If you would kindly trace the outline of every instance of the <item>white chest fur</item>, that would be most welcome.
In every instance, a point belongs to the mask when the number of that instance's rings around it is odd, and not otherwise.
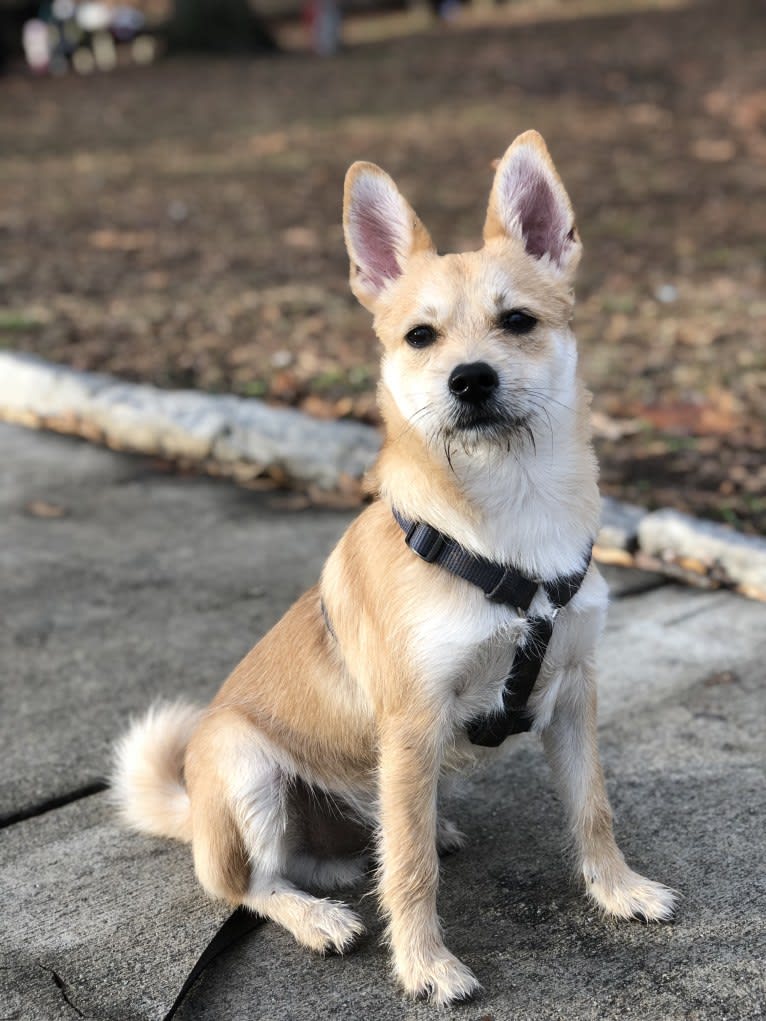
[[[516,645],[522,639],[526,622],[513,608],[491,603],[480,590],[469,588],[467,584],[451,585],[447,591],[439,587],[410,626],[410,653],[418,675],[430,696],[442,704],[453,703],[456,716],[466,718],[499,707],[503,683],[510,669]]]
[[[450,708],[453,721],[458,726],[479,715],[502,707],[502,688],[512,666],[517,644],[524,639],[527,620],[511,607],[491,603],[480,590],[462,584],[438,589],[421,609],[416,619],[410,622],[410,654],[422,683],[433,699]],[[560,686],[560,675],[592,654],[602,625],[607,599],[606,585],[596,570],[592,567],[571,604],[558,613],[544,668],[536,685],[534,701],[538,717],[549,718]],[[540,592],[530,608],[531,613],[547,615],[552,608],[544,594]]]

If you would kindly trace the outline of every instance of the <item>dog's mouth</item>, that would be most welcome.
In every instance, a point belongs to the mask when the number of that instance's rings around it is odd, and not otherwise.
[[[461,407],[454,413],[447,432],[454,434],[473,434],[478,437],[483,436],[490,438],[507,439],[517,433],[526,433],[529,429],[529,416],[513,414],[497,406],[479,406],[477,407]]]

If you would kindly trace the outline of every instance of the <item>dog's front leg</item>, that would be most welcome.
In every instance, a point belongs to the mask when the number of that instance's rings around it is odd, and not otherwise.
[[[543,743],[567,811],[579,867],[585,880],[587,894],[608,913],[617,917],[664,921],[672,917],[677,894],[661,884],[647,879],[630,869],[615,841],[612,825],[612,814],[604,782],[597,742],[596,690],[594,669],[589,662],[566,670],[551,722],[543,733]]]
[[[380,728],[379,790],[381,822],[380,837],[380,898],[387,917],[396,973],[410,995],[418,997],[428,996],[438,1005],[468,998],[480,987],[477,979],[444,945],[436,904],[439,870],[437,847],[437,790],[441,759],[442,725],[436,714],[425,713],[390,716]]]

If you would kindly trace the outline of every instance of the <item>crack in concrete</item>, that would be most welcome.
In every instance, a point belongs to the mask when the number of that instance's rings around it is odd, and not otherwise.
[[[86,1017],[72,1001],[69,996],[67,991],[65,982],[58,973],[54,969],[39,962],[38,963],[40,968],[50,974],[64,1001],[80,1018]]]
[[[717,598],[710,598],[701,605],[693,608],[686,612],[670,619],[665,622],[665,627],[669,627],[684,623],[693,618],[711,611],[725,603],[727,596],[726,591]]]
[[[79,800],[101,793],[107,789],[107,784],[104,780],[100,780],[83,786],[65,794],[54,797],[16,812],[0,816],[0,830],[65,806]]]

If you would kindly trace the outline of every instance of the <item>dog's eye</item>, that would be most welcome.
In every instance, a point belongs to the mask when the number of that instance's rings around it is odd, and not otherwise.
[[[428,346],[434,342],[437,338],[437,332],[432,326],[426,325],[418,325],[408,331],[405,337],[406,342],[411,346],[415,348],[423,348]]]
[[[519,309],[515,309],[502,313],[499,318],[499,324],[500,328],[509,333],[516,335],[521,335],[529,333],[537,323],[537,319],[533,316]]]

